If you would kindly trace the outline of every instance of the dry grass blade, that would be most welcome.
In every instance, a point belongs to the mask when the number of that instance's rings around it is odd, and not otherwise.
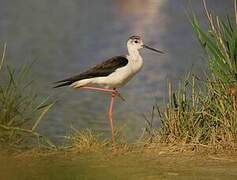
[[[79,130],[75,129],[72,125],[71,129],[72,131],[68,136],[64,136],[65,139],[68,140],[68,147],[70,147],[80,152],[90,152],[101,151],[109,142],[105,140],[104,141],[100,140],[100,138],[101,134],[95,132],[89,129]]]
[[[45,106],[44,107],[38,118],[35,122],[34,125],[33,125],[31,130],[34,131],[35,131],[35,130],[38,126],[40,123],[42,119],[49,110],[53,107],[54,103],[51,103]]]
[[[0,71],[1,71],[4,61],[6,52],[7,44],[5,42],[4,46],[1,60],[0,67]]]
[[[234,3],[235,17],[235,23],[237,27],[237,0],[233,0],[236,1]]]
[[[209,11],[205,0],[203,0],[204,10],[208,24],[208,30],[202,28],[198,19],[194,12],[191,16],[191,23],[199,41],[205,53],[205,56],[209,64],[209,71],[206,76],[206,80],[201,80],[192,76],[188,75],[186,79],[181,82],[174,92],[173,100],[175,100],[175,108],[171,103],[172,86],[168,81],[168,106],[164,106],[163,110],[161,110],[161,115],[159,115],[161,126],[158,130],[156,135],[153,134],[153,141],[162,143],[196,145],[194,146],[201,145],[209,148],[212,147],[215,149],[233,149],[237,147],[237,138],[236,134],[237,124],[236,108],[237,94],[237,68],[236,64],[237,60],[237,46],[236,5],[237,1],[235,0],[235,13],[234,18],[228,16],[226,21],[219,17]]]

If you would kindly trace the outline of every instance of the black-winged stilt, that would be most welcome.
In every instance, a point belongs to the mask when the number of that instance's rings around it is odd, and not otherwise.
[[[137,72],[139,72],[143,65],[143,60],[139,52],[139,49],[146,48],[159,53],[163,53],[162,51],[152,48],[144,44],[142,38],[139,36],[131,36],[127,41],[128,55],[116,56],[111,58],[99,64],[80,74],[63,80],[57,81],[58,85],[54,87],[56,88],[64,86],[69,86],[75,89],[82,89],[80,88],[91,90],[102,91],[111,93],[111,98],[108,115],[110,123],[112,134],[112,140],[114,144],[115,138],[112,113],[113,111],[114,98],[119,95],[117,88],[124,86]]]

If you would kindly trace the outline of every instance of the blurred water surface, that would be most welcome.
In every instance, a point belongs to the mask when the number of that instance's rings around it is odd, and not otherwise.
[[[193,65],[196,72],[206,66],[199,47],[187,18],[187,9],[193,8],[202,20],[202,1],[193,1],[190,7],[190,1],[180,0],[104,0],[97,1],[77,0],[21,0],[0,0],[0,43],[7,42],[8,46],[8,63],[18,67],[22,64],[36,60],[32,74],[36,85],[36,89],[44,95],[48,95],[59,98],[58,102],[41,125],[41,129],[54,138],[64,134],[71,123],[78,128],[91,128],[109,133],[109,127],[106,114],[109,100],[109,95],[93,92],[75,91],[68,88],[52,90],[52,82],[76,74],[93,65],[109,57],[126,53],[126,41],[129,36],[136,34],[143,36],[145,41],[152,46],[165,51],[165,55],[158,55],[147,50],[141,52],[144,59],[144,68],[128,85],[120,90],[127,102],[116,100],[114,116],[117,126],[124,130],[129,137],[140,136],[144,122],[142,114],[150,111],[154,102],[163,103],[163,97],[165,96],[167,79],[171,79],[175,84]],[[208,0],[208,5],[220,15],[225,15],[233,11],[233,0]]]

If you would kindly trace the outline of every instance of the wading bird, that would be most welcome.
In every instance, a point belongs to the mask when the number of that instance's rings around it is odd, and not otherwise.
[[[139,72],[143,65],[143,60],[139,52],[140,49],[144,48],[149,49],[158,53],[163,53],[162,51],[155,49],[144,44],[142,38],[139,36],[131,36],[127,41],[128,55],[116,56],[111,58],[95,66],[80,74],[63,80],[57,81],[58,85],[55,86],[55,88],[66,86],[69,86],[75,89],[83,89],[100,91],[107,92],[111,92],[111,97],[108,114],[111,129],[112,133],[112,142],[115,143],[115,134],[114,130],[112,113],[113,111],[114,98],[117,96],[121,97],[117,89],[123,86],[138,72]]]

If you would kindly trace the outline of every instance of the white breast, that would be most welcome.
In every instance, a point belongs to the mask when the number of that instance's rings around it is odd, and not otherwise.
[[[141,57],[139,57],[136,59],[134,59],[129,56],[127,56],[128,61],[129,61],[127,65],[121,68],[119,68],[113,73],[106,77],[102,77],[94,78],[92,79],[91,83],[98,85],[101,85],[107,88],[117,88],[123,86],[138,72],[139,72],[142,67],[143,63],[143,61]]]
[[[108,88],[118,88],[124,86],[136,73],[140,71],[143,65],[143,61],[140,55],[138,54],[137,56],[133,56],[127,55],[128,63],[126,66],[119,68],[108,76],[104,77],[99,77],[82,80],[73,83],[72,87],[81,87],[87,85],[91,85],[102,86]]]

